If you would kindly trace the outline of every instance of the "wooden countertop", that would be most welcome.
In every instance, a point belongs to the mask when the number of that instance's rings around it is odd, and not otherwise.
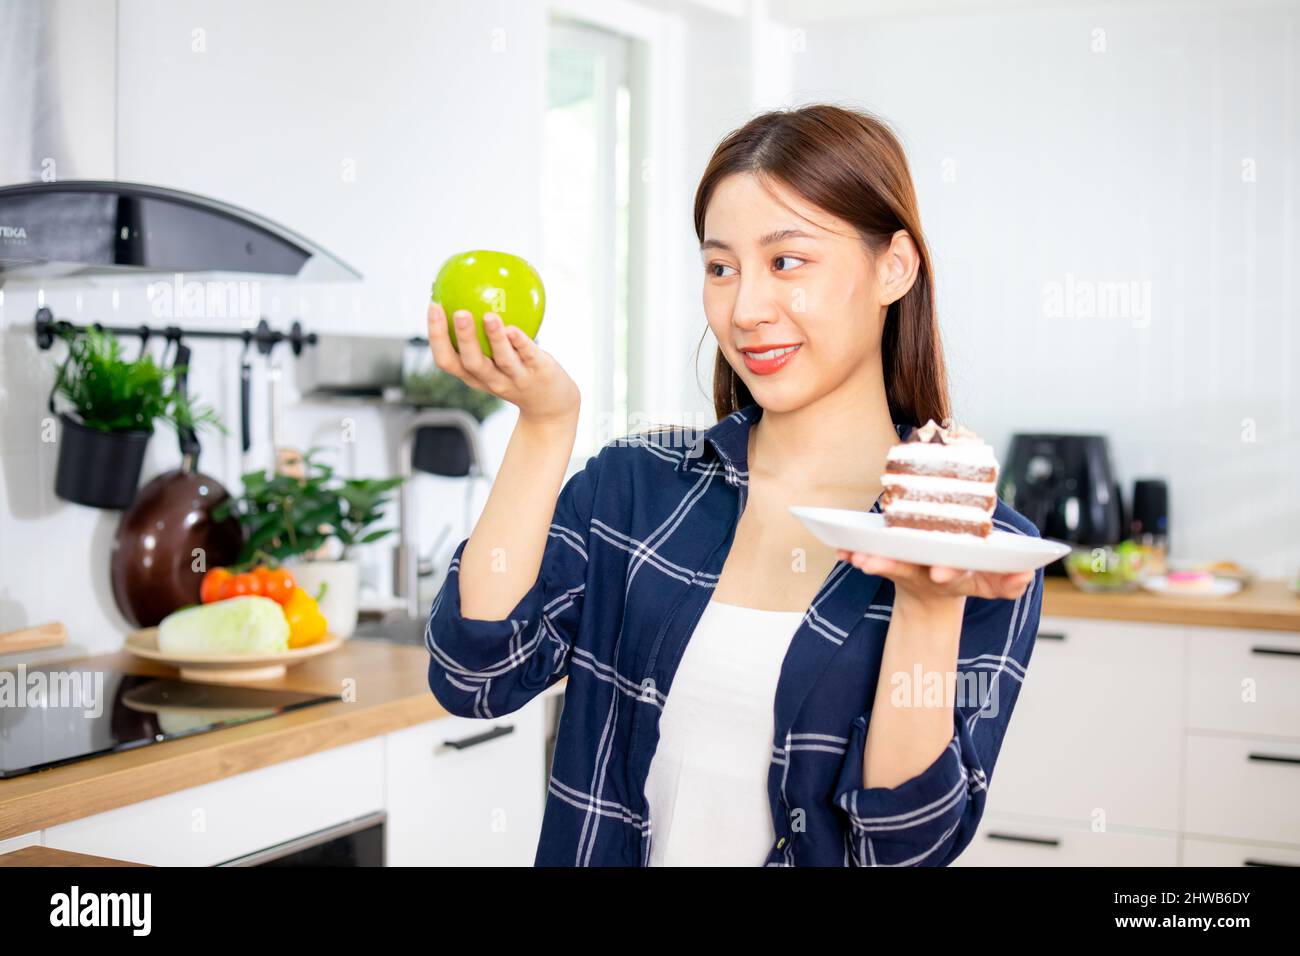
[[[0,781],[0,839],[5,839],[230,776],[447,716],[432,694],[427,683],[428,652],[423,646],[350,639],[338,650],[291,667],[284,678],[253,683],[248,686],[343,694],[351,680],[356,699],[325,703],[223,729],[97,757]],[[132,673],[175,677],[175,671],[124,652],[57,662],[62,667],[80,670],[111,668]]]
[[[31,846],[0,855],[0,867],[145,867],[149,865],[38,846]]]
[[[1133,592],[1118,594],[1087,593],[1077,589],[1067,578],[1045,578],[1042,614],[1064,616],[1200,626],[1290,631],[1300,633],[1300,597],[1288,589],[1286,581],[1275,579],[1255,579],[1235,594],[1220,598],[1158,594],[1140,588]]]

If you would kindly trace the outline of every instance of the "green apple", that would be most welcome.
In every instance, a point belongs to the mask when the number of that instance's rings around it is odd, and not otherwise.
[[[534,339],[542,322],[545,305],[545,291],[540,275],[530,263],[518,256],[492,250],[472,250],[451,256],[441,267],[433,284],[431,299],[442,306],[446,314],[452,345],[459,351],[454,322],[455,312],[464,309],[472,314],[479,343],[484,354],[491,357],[492,349],[483,326],[483,317],[486,312],[496,313],[505,324],[517,327]]]

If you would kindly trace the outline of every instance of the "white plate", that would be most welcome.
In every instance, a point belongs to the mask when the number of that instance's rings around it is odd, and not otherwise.
[[[1036,570],[1069,553],[1068,543],[997,530],[983,538],[970,534],[933,531],[909,528],[886,528],[881,513],[821,507],[789,506],[790,510],[824,543],[832,547],[873,554],[910,563],[951,567],[966,570],[1011,573]]]
[[[1222,597],[1235,593],[1241,589],[1242,585],[1239,580],[1233,578],[1213,577],[1211,588],[1203,591],[1183,590],[1168,587],[1166,575],[1159,575],[1142,580],[1141,585],[1146,589],[1156,593],[1180,596],[1203,597]]]

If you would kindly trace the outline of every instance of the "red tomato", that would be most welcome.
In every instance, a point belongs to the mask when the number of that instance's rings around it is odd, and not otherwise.
[[[207,572],[202,580],[200,597],[201,603],[208,604],[225,598],[224,591],[233,575],[227,568],[213,568]]]
[[[296,582],[288,571],[282,568],[273,569],[265,567],[258,567],[254,572],[258,577],[262,586],[261,594],[283,605],[287,602],[296,586]]]
[[[251,595],[261,595],[261,581],[254,573],[244,572],[233,576],[226,586],[223,597],[233,597]]]

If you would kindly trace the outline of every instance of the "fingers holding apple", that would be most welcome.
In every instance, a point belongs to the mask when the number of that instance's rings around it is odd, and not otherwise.
[[[512,381],[518,382],[526,372],[521,357],[510,338],[509,330],[515,328],[506,325],[495,312],[486,312],[483,318],[483,324],[492,348],[491,362]]]
[[[478,387],[505,398],[513,385],[510,377],[505,374],[501,367],[509,360],[505,354],[497,354],[494,358],[485,355],[473,330],[475,319],[467,310],[457,310],[453,316],[453,324],[461,333],[458,354],[461,365],[477,382],[481,383]]]
[[[453,256],[444,263],[434,284],[428,318],[430,346],[438,367],[474,387],[493,394],[519,407],[521,418],[539,422],[570,421],[576,418],[580,402],[580,391],[553,356],[538,347],[533,337],[540,326],[546,297],[538,274],[524,259],[504,253],[478,250]]]
[[[436,365],[439,369],[460,379],[473,387],[482,388],[481,383],[475,382],[462,364],[458,351],[454,348],[447,330],[448,319],[442,305],[436,301],[429,303],[427,321],[429,345]]]
[[[472,250],[451,256],[441,266],[433,285],[431,298],[442,305],[452,317],[462,309],[471,315],[468,327],[450,326],[448,330],[453,348],[463,352],[462,340],[466,332],[473,332],[483,355],[492,358],[496,344],[482,322],[487,313],[497,315],[505,325],[519,327],[528,336],[535,337],[542,323],[545,307],[545,290],[540,275],[528,261],[512,254],[490,250]]]

